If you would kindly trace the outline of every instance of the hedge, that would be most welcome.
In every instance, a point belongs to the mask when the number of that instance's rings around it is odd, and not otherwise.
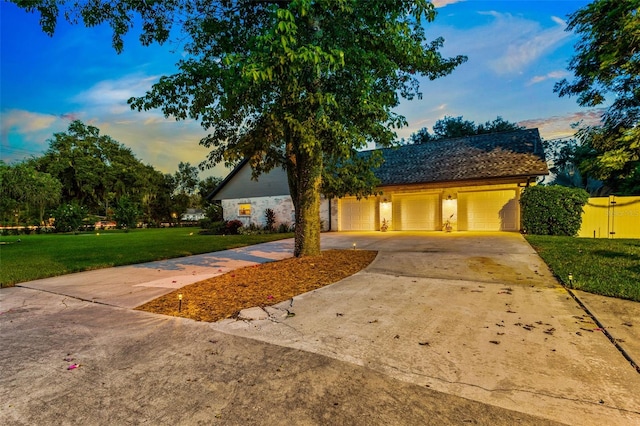
[[[525,233],[537,235],[551,235],[574,236],[579,232],[582,220],[583,207],[588,200],[589,195],[584,189],[559,186],[545,186],[539,185],[526,188],[523,192],[520,202],[522,209],[522,226]]]

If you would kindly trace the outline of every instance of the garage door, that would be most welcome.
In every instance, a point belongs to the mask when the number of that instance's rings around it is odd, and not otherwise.
[[[392,201],[393,211],[393,230],[437,230],[441,229],[440,210],[440,199],[438,194],[414,194],[410,195],[402,195],[394,196]]]
[[[339,201],[340,217],[340,230],[345,231],[370,230],[375,230],[376,202],[374,199],[364,199],[358,200],[355,198],[344,198]]]
[[[479,231],[517,231],[519,227],[518,203],[515,190],[498,190],[496,191],[468,192],[462,192],[458,194],[458,212],[459,220],[458,225],[460,230]]]

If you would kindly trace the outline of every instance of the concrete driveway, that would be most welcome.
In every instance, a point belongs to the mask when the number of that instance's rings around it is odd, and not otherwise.
[[[270,318],[262,321],[224,321],[211,326],[223,332],[323,355],[372,369],[403,381],[450,394],[570,424],[619,425],[640,424],[640,376],[566,290],[559,285],[546,266],[521,235],[513,233],[414,233],[342,233],[323,235],[323,248],[350,248],[379,250],[379,255],[367,269],[338,283],[298,297],[269,309]],[[627,320],[637,328],[640,323],[640,304],[621,301]],[[619,316],[612,315],[607,321],[611,328],[625,328]],[[638,341],[637,331],[628,337],[629,343]],[[622,306],[614,300],[603,298],[612,306]]]
[[[323,248],[378,249],[378,257],[366,270],[340,282],[267,309],[271,317],[257,321],[228,321],[210,324],[134,311],[129,308],[185,284],[241,266],[237,261],[256,262],[288,257],[291,241],[173,261],[90,272],[29,283],[0,291],[0,424],[550,424],[554,421],[571,424],[640,424],[640,377],[573,299],[554,280],[542,262],[519,234],[460,234],[338,233],[323,235]],[[640,310],[635,303],[622,309],[637,329],[640,324]]]

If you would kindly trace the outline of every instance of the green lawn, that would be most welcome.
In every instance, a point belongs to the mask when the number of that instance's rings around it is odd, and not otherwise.
[[[538,236],[526,236],[527,240],[534,248],[549,266],[557,277],[566,285],[573,288],[597,294],[631,300],[640,301],[640,239],[595,239],[564,237]],[[568,277],[569,273],[573,274],[573,284],[570,285]]]
[[[198,228],[137,229],[127,233],[120,231],[104,231],[74,235],[64,234],[5,236],[0,237],[0,285],[4,287],[31,280],[81,271],[185,256],[222,250],[292,237],[292,234],[208,236],[198,234]]]

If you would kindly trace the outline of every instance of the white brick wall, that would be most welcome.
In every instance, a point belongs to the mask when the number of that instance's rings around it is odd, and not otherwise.
[[[276,218],[276,227],[283,223],[291,226],[295,220],[295,214],[291,196],[282,196],[260,197],[222,200],[223,216],[225,220],[240,220],[244,225],[248,225],[252,223],[261,227],[266,225],[265,210],[269,208],[274,211]],[[326,199],[321,199],[320,213],[323,227],[323,232],[329,230],[329,203]],[[331,204],[331,209],[332,229],[337,230],[337,201],[333,200]],[[241,204],[251,204],[251,216],[239,216],[239,208]]]

